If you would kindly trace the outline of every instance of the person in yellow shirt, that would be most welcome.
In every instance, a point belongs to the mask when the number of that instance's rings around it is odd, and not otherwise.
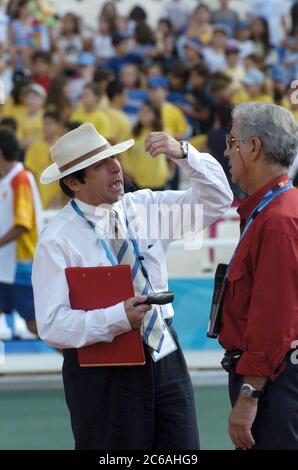
[[[56,112],[52,111],[48,111],[44,113],[43,120],[43,138],[33,144],[26,150],[24,162],[25,167],[31,171],[34,175],[39,189],[43,207],[44,209],[61,207],[64,201],[64,197],[58,183],[52,183],[48,185],[44,185],[40,184],[40,176],[44,169],[51,164],[50,153],[50,148],[62,134],[63,132],[60,115]]]
[[[110,119],[111,131],[111,135],[110,142],[114,145],[121,142],[129,139],[131,134],[131,128],[130,123],[128,119],[123,111],[126,101],[126,96],[125,87],[123,83],[118,80],[114,80],[109,83],[106,90],[110,105],[105,108],[105,112]]]
[[[26,114],[23,119],[20,123],[18,128],[17,135],[22,149],[25,150],[31,145],[35,142],[42,138],[43,128],[43,107],[45,103],[47,95],[45,89],[41,85],[37,84],[32,84],[27,87],[24,100],[26,108]]]
[[[241,83],[245,75],[245,69],[240,61],[240,49],[235,45],[228,45],[225,50],[225,54],[227,66],[224,70],[225,74],[232,79],[232,86],[236,89],[241,88]]]
[[[154,131],[162,131],[163,129],[160,109],[157,105],[150,101],[146,101],[143,105],[139,114],[137,122],[133,130],[133,136],[135,143],[132,150],[129,149],[121,159],[122,166],[125,173],[130,179],[136,189],[141,189],[148,188],[154,190],[164,190],[170,176],[169,164],[164,154],[153,159],[145,150],[145,141],[149,134]]]
[[[176,106],[166,101],[166,99],[168,92],[168,82],[166,78],[162,76],[151,77],[148,82],[149,96],[150,100],[158,106],[159,106],[161,110],[162,122],[164,128],[170,133],[178,140],[184,139],[188,135],[189,127],[187,121],[182,111]]]
[[[11,118],[15,120],[18,126],[23,121],[27,111],[24,101],[27,87],[29,83],[23,80],[19,83],[15,84],[10,96],[8,98],[4,103],[4,104],[0,106],[0,115],[3,117],[7,117]]]
[[[110,139],[112,130],[109,119],[105,112],[99,109],[99,103],[101,95],[101,91],[98,85],[94,83],[91,83],[84,86],[83,91],[81,97],[81,102],[71,116],[70,122],[80,122],[82,123],[89,122],[93,124],[98,132],[104,136],[105,138]]]
[[[205,3],[200,3],[192,12],[190,16],[186,30],[184,34],[188,37],[197,37],[203,44],[205,46],[209,44],[212,38],[213,34],[213,28],[211,22],[211,11],[209,6]]]
[[[69,122],[70,117],[73,112],[73,107],[70,98],[70,79],[62,75],[53,78],[49,88],[47,101],[45,107],[46,111],[53,111],[58,112],[61,117],[62,122],[65,123]]]
[[[234,95],[233,100],[233,105],[239,104],[242,102],[252,102],[273,103],[273,99],[267,91],[266,81],[266,77],[260,70],[256,69],[250,69],[245,75],[242,81],[244,88],[245,93],[239,93],[238,95]]]

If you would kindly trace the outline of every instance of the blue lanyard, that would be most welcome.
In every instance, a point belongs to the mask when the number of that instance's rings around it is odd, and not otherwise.
[[[288,180],[282,188],[279,184],[275,185],[266,193],[261,201],[249,216],[247,220],[244,228],[234,252],[228,265],[225,275],[225,281],[230,271],[232,262],[234,258],[241,241],[252,223],[259,213],[274,199],[284,192],[292,188],[292,180]]]
[[[71,200],[71,204],[73,208],[77,213],[79,215],[84,219],[85,219],[90,228],[92,228],[96,234],[96,224],[89,219],[88,219],[84,213],[78,206],[74,200]],[[114,257],[113,256],[108,246],[104,240],[100,239],[99,239],[101,243],[112,266],[116,266],[118,264]]]
[[[281,194],[286,191],[292,188],[293,187],[291,179],[282,187],[281,188],[278,184],[272,187],[265,195],[261,201],[258,205],[252,212],[249,216],[247,220],[239,241],[238,246],[239,244],[256,217],[269,203]],[[237,246],[236,250],[239,247]]]
[[[137,259],[140,265],[140,267],[145,277],[147,278],[148,276],[147,272],[142,263],[143,258],[144,259],[141,255],[138,245],[135,239],[131,238],[130,239],[130,240],[133,245],[134,252]],[[79,215],[86,220],[86,221],[91,229],[92,228],[96,234],[96,224],[89,219],[88,219],[84,213],[78,206],[74,200],[71,200],[71,204],[73,208],[77,213]],[[101,239],[99,239],[112,266],[115,266],[119,264],[114,257],[105,241]],[[129,231],[129,227],[127,217],[126,219],[126,226]]]

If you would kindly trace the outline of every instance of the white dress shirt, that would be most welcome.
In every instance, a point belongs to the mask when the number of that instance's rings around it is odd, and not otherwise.
[[[82,217],[78,215],[69,202],[45,227],[41,235],[34,259],[32,277],[37,325],[40,337],[49,345],[58,348],[76,348],[102,341],[110,342],[118,335],[131,329],[124,307],[124,302],[104,309],[98,309],[90,311],[74,310],[70,307],[68,286],[65,274],[65,267],[86,267],[111,265],[106,253],[97,235]],[[143,226],[141,207],[150,210],[152,203],[159,207],[171,205],[183,206],[186,219],[193,221],[197,204],[203,204],[203,220],[195,222],[197,232],[208,226],[225,212],[230,206],[233,196],[221,165],[207,153],[200,153],[189,144],[188,158],[174,161],[184,170],[191,180],[191,188],[186,191],[168,191],[154,192],[148,189],[127,194],[113,206],[124,221],[127,209],[136,222]],[[165,260],[167,248],[173,239],[171,234],[167,239],[145,238],[137,233],[133,233],[137,242],[154,291],[159,292],[168,289],[168,278]],[[96,207],[84,203],[76,199],[76,203],[86,216],[94,222],[98,222],[99,218],[96,214]],[[163,318],[171,318],[174,312],[171,304],[161,306]],[[180,215],[174,211],[172,220],[174,226],[181,226]],[[160,218],[150,222],[157,226],[161,223]]]

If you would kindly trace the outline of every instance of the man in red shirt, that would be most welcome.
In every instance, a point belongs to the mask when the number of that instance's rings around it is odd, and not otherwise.
[[[247,103],[234,107],[232,128],[227,137],[227,148],[224,155],[228,158],[232,181],[240,186],[247,196],[239,206],[241,238],[228,269],[221,327],[219,338],[220,343],[226,350],[223,366],[229,371],[229,385],[230,397],[233,408],[229,418],[229,431],[231,439],[238,449],[298,449],[298,377],[297,352],[293,351],[298,341],[298,304],[298,191],[293,187],[286,172],[297,154],[298,142],[298,127],[289,111],[273,104]]]

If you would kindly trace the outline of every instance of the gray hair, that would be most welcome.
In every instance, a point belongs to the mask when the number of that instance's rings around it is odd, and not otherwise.
[[[245,103],[235,106],[232,112],[233,121],[237,120],[239,127],[240,137],[248,140],[253,137],[259,138],[262,143],[266,160],[271,164],[277,164],[285,168],[289,168],[293,162],[297,154],[298,148],[298,126],[291,112],[280,106],[273,104],[254,102],[256,103]]]

